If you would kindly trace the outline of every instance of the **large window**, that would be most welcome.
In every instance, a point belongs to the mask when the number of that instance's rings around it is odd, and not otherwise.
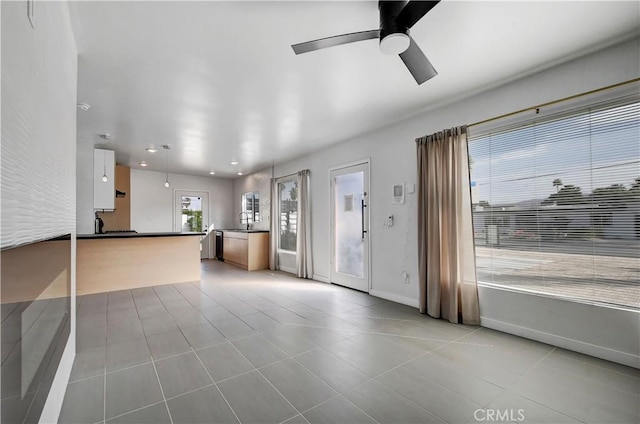
[[[280,224],[279,241],[279,248],[282,250],[296,252],[297,222],[297,196],[298,184],[296,180],[286,180],[278,183],[279,201],[279,220]]]
[[[517,289],[587,301],[640,309],[640,103],[632,103],[579,111],[572,114],[482,134],[472,135],[469,145],[474,225],[478,279],[482,283],[497,284]]]

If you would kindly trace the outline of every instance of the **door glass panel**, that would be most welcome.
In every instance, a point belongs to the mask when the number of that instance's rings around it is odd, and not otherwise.
[[[335,271],[359,278],[364,278],[364,260],[363,217],[362,204],[364,188],[364,171],[336,176],[334,180],[335,226]]]
[[[202,198],[198,196],[191,196],[181,195],[181,232],[199,232],[203,231],[202,220]]]
[[[280,220],[280,233],[279,248],[282,250],[296,252],[297,222],[297,181],[290,181],[282,182],[278,184],[280,206],[279,204]]]

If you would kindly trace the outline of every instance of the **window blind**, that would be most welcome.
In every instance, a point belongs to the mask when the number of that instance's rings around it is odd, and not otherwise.
[[[475,135],[471,132],[469,147],[474,230],[478,276],[480,282],[583,301],[614,305],[636,309],[640,308],[640,103],[636,100],[623,103],[594,106]]]

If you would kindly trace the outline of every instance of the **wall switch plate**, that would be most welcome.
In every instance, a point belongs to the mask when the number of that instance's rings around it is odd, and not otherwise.
[[[407,185],[406,183],[406,192],[410,194],[414,193],[415,191],[415,184],[408,183]]]

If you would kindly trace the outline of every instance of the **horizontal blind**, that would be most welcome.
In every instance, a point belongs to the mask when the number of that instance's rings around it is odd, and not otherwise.
[[[470,137],[469,147],[475,239],[479,281],[578,300],[640,309],[640,103],[636,102],[588,108],[501,130]]]

